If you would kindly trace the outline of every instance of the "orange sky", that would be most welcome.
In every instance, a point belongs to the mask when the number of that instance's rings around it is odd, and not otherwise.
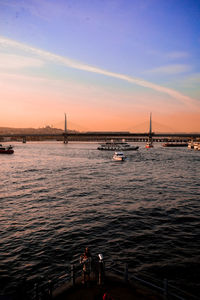
[[[198,89],[192,89],[193,94],[183,92],[162,85],[125,75],[106,71],[102,69],[85,65],[80,63],[70,62],[64,57],[58,57],[53,54],[47,53],[47,59],[43,50],[33,49],[20,43],[3,39],[12,53],[4,53],[1,62],[3,67],[0,76],[1,117],[0,122],[0,127],[42,127],[48,125],[64,128],[64,113],[68,114],[68,128],[84,131],[100,130],[133,131],[140,132],[148,130],[150,112],[152,112],[153,120],[153,131],[158,132],[200,132],[200,107],[198,97]],[[12,54],[20,51],[20,53]]]
[[[200,39],[200,22],[196,22],[199,16],[199,8],[198,1],[186,1],[180,5],[179,1],[174,1],[173,6],[166,5],[165,1],[70,1],[20,1],[0,1],[0,127],[42,127],[48,125],[64,128],[64,113],[67,113],[69,129],[88,130],[144,131],[148,130],[150,113],[152,113],[153,131],[190,132],[200,132],[200,63],[199,59]]]

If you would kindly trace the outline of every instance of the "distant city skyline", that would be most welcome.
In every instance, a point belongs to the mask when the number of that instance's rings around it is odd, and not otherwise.
[[[49,124],[54,126],[62,121],[65,111],[75,130],[114,131],[132,130],[144,122],[148,122],[151,111],[153,120],[173,132],[200,132],[200,62],[199,58],[200,48],[200,6],[197,0],[176,0],[151,0],[131,1],[115,0],[99,1],[30,0],[0,0],[0,74],[1,94],[0,127],[32,127],[37,128]]]

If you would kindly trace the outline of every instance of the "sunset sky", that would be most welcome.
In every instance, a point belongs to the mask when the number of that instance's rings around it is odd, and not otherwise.
[[[87,130],[93,130],[142,131],[148,128],[149,116],[152,111],[153,131],[190,132],[200,132],[200,0],[194,0],[11,0],[0,0],[0,127],[41,127],[47,125],[52,125],[56,127],[64,126],[64,114],[66,112],[70,129]]]

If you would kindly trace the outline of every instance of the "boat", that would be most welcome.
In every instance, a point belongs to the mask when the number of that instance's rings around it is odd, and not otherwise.
[[[6,147],[1,144],[0,145],[0,154],[13,154],[14,152],[13,147],[10,145]]]
[[[188,147],[189,149],[200,150],[200,141],[199,140],[195,141],[191,140],[193,141],[188,142]]]
[[[51,299],[58,300],[69,299],[80,299],[84,300],[93,299],[133,299],[137,300],[142,299],[150,300],[179,299],[198,299],[195,297],[185,292],[176,286],[172,286],[167,279],[162,280],[156,280],[147,274],[136,274],[128,268],[128,264],[123,265],[112,260],[112,266],[107,266],[106,269],[102,254],[99,254],[99,261],[93,257],[93,262],[91,268],[90,276],[85,280],[79,275],[81,266],[77,264],[73,264],[71,268],[71,276],[67,277],[71,279],[71,281],[66,281],[60,285],[54,288],[53,282],[49,280],[48,288],[47,292]],[[35,284],[35,290],[39,290],[39,286]]]
[[[151,119],[152,114],[150,112],[150,122],[149,133],[149,137],[147,142],[145,148],[152,148],[155,146],[153,146],[152,131],[152,117]]]
[[[154,146],[153,145],[153,141],[151,140],[149,140],[146,144],[145,148],[153,148]]]
[[[139,300],[143,299],[148,300],[185,299],[199,299],[196,296],[182,290],[177,286],[170,284],[166,278],[162,281],[145,273],[136,273],[133,269],[129,269],[128,264],[112,260],[112,265],[105,265],[103,254],[98,254],[98,258],[93,256],[90,266],[88,276],[84,276],[84,264],[72,262],[69,272],[63,274],[53,280],[40,277],[27,281],[22,281],[29,284],[19,285],[16,293],[12,297],[5,295],[4,299],[33,299],[37,300],[42,299],[67,300],[78,299],[84,300],[93,299],[132,299]]]
[[[169,143],[165,143],[161,145],[164,147],[188,147],[188,143],[178,142],[180,143],[170,142]]]
[[[188,148],[190,149],[194,149],[194,141],[192,140],[188,142]]]
[[[107,142],[103,144],[102,144],[96,149],[100,150],[104,150],[119,151],[123,151],[138,150],[139,146],[135,146],[131,145],[126,142],[118,142],[110,141],[112,142]]]
[[[200,142],[195,142],[194,145],[194,150],[200,150]]]
[[[125,161],[126,157],[123,152],[115,152],[113,156],[113,160],[120,161]]]

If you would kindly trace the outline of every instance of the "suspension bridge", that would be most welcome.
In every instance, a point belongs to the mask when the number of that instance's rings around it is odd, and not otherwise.
[[[21,141],[25,143],[29,141],[54,140],[61,141],[65,144],[71,141],[97,141],[99,142],[109,140],[124,139],[130,142],[145,142],[151,137],[154,142],[187,142],[191,140],[200,139],[200,133],[166,133],[156,132],[152,131],[151,125],[148,131],[142,132],[117,131],[87,131],[81,132],[73,130],[69,130],[67,127],[67,118],[65,113],[65,116],[63,130],[59,129],[55,130],[47,125],[48,129],[47,132],[42,131],[38,132],[27,132],[14,133],[6,132],[0,133],[0,139],[4,140],[8,139],[12,141]]]

